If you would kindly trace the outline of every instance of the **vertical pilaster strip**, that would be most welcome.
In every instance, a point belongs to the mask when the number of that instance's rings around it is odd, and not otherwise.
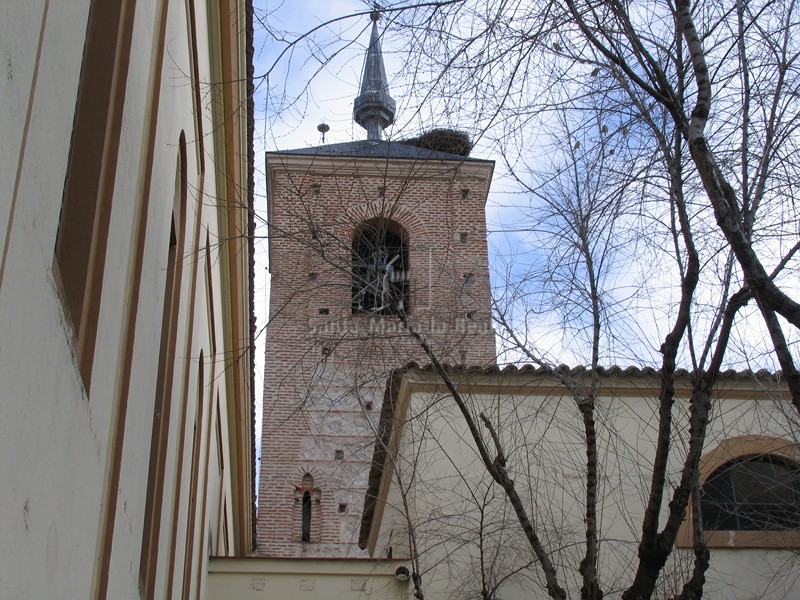
[[[112,412],[112,429],[109,447],[109,462],[99,536],[99,543],[92,597],[96,600],[105,600],[108,592],[109,572],[115,528],[115,523],[131,377],[142,270],[150,197],[150,193],[158,118],[158,106],[160,94],[166,29],[168,0],[162,0],[158,6],[150,75],[148,112],[145,121],[139,189],[139,208],[134,227],[134,246],[126,305],[129,309],[122,336],[122,349]],[[120,71],[115,72],[116,117],[121,121],[127,82],[127,68],[132,42],[136,0],[122,0],[123,4],[118,51],[125,55],[124,73]]]

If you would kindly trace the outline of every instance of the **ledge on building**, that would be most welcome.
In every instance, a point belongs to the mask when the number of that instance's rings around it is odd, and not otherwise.
[[[209,559],[206,600],[247,600],[264,599],[267,592],[270,598],[290,598],[311,600],[333,598],[344,600],[370,598],[384,600],[404,600],[409,597],[409,582],[396,574],[410,568],[409,560],[347,559],[294,559],[253,557],[221,558]]]

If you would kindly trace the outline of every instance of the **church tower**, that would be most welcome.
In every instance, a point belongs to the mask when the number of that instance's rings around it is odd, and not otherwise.
[[[267,153],[269,243],[271,286],[267,339],[257,535],[259,554],[286,557],[343,557],[363,555],[356,544],[382,402],[390,372],[411,362],[423,364],[430,362],[407,328],[416,328],[444,364],[484,366],[495,362],[494,334],[491,326],[488,264],[484,208],[493,170],[494,162],[382,139],[384,130],[394,121],[395,103],[389,93],[375,12],[359,93],[354,105],[354,120],[367,130],[367,140]]]

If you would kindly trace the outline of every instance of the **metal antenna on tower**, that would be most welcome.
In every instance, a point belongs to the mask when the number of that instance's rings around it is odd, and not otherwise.
[[[321,133],[322,140],[321,140],[324,145],[325,141],[325,135],[330,129],[329,124],[328,126],[325,122],[321,123],[317,126],[317,130]]]

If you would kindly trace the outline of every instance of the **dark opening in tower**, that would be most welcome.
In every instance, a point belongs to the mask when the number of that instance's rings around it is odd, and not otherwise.
[[[406,314],[409,310],[409,288],[408,273],[409,263],[407,237],[404,230],[399,224],[381,218],[377,218],[363,223],[356,229],[352,246],[352,314],[363,313],[386,315]]]
[[[312,504],[310,492],[306,491],[303,495],[302,500],[302,514],[301,537],[302,542],[309,542],[311,538],[311,524]]]

